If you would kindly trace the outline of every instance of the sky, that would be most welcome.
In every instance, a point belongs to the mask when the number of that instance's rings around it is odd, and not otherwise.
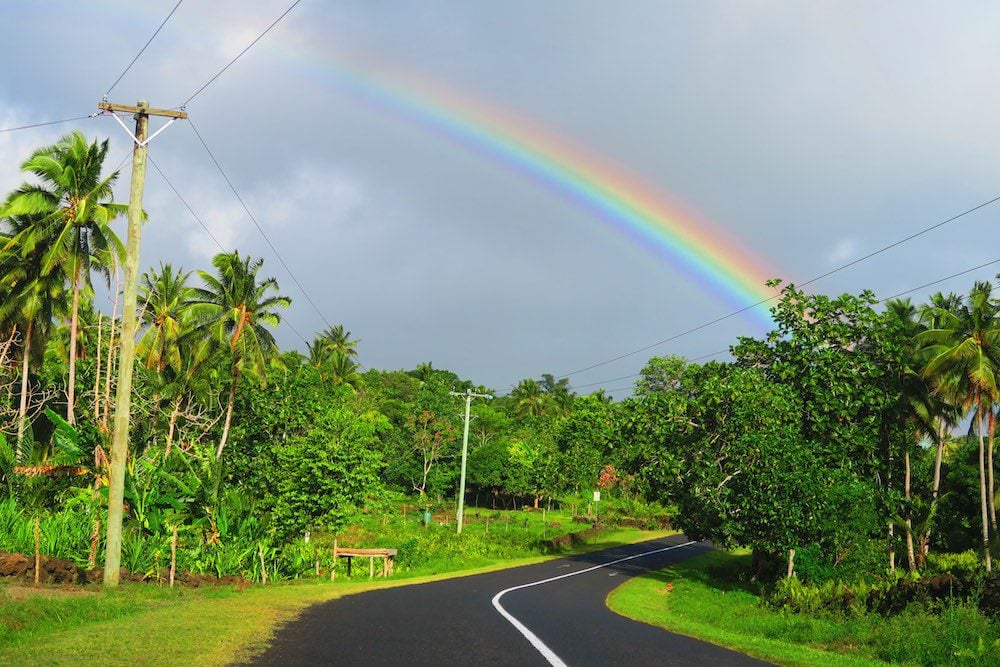
[[[206,227],[202,226],[154,168],[148,172],[142,270],[169,263],[187,270],[208,268],[221,248],[264,258],[263,275],[275,277],[293,303],[275,334],[281,347],[301,349],[329,324],[343,324],[357,339],[365,368],[411,369],[426,361],[505,394],[522,378],[564,374],[582,394],[602,387],[622,399],[649,356],[674,354],[696,359],[725,350],[741,336],[763,336],[769,325],[759,307],[617,361],[574,373],[744,309],[763,293],[762,276],[802,283],[1000,195],[1000,124],[994,122],[1000,96],[1000,5],[985,3],[654,0],[509,2],[303,0],[242,57],[185,105],[191,121],[177,121],[150,143],[150,156]],[[101,100],[166,108],[181,106],[289,7],[291,0],[185,0],[121,81],[111,86],[176,4],[176,0],[0,1],[7,29],[0,51],[0,129],[92,114]],[[998,202],[812,284],[808,290],[831,294],[872,289],[880,299],[1000,258],[996,232]],[[0,193],[10,192],[24,180],[18,166],[33,151],[74,129],[111,142],[107,170],[122,166],[116,197],[127,202],[130,139],[113,118],[96,118],[0,134]],[[638,227],[629,230],[606,206],[609,196],[641,193],[665,216],[636,215]],[[910,294],[918,302],[935,290],[962,291],[1000,271],[997,264]],[[684,252],[670,236],[658,242],[643,234],[664,218],[702,240]],[[250,219],[192,129],[200,133],[252,214]]]

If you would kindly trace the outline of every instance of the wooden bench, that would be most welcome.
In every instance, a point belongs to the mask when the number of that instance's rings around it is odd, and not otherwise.
[[[367,557],[369,561],[369,576],[372,580],[375,576],[374,561],[377,557],[383,559],[382,565],[381,576],[386,578],[394,573],[394,559],[397,553],[397,549],[383,548],[379,549],[345,548],[338,547],[336,540],[334,543],[333,562],[335,566],[338,557],[347,557],[347,575],[351,577],[353,557]],[[331,567],[331,580],[334,576],[334,569]]]

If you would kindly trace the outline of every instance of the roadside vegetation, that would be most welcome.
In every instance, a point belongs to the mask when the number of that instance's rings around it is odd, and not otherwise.
[[[915,600],[893,586],[873,587],[860,581],[850,585],[808,586],[793,578],[775,586],[749,580],[750,553],[715,551],[628,582],[609,595],[608,606],[624,616],[692,636],[783,665],[867,665],[1000,664],[1000,624],[979,609],[982,581],[972,593],[972,600],[955,595],[927,596]],[[884,603],[896,609],[887,613]]]
[[[906,580],[915,592],[935,588],[930,576],[947,575],[962,592],[951,608],[930,606],[922,592],[872,611],[888,626],[919,618],[929,634],[950,626],[949,614],[979,614],[964,624],[980,633],[982,656],[994,651],[994,608],[984,602],[996,544],[994,437],[1000,393],[1000,302],[985,281],[963,294],[933,294],[922,303],[878,300],[872,293],[820,296],[774,281],[773,332],[733,342],[730,362],[691,363],[673,355],[649,358],[629,399],[615,402],[601,391],[579,396],[565,379],[546,373],[522,380],[506,396],[426,361],[411,369],[385,370],[361,366],[361,341],[339,323],[316,333],[303,350],[280,349],[272,333],[291,302],[259,260],[234,250],[214,256],[210,266],[187,270],[165,263],[142,275],[121,552],[126,578],[162,584],[173,567],[182,583],[228,578],[242,585],[329,576],[333,546],[397,548],[397,577],[454,570],[566,548],[551,538],[585,530],[597,520],[622,527],[683,530],[689,537],[751,552],[737,562],[767,600],[783,589],[790,600],[781,613],[808,626],[829,610],[793,601],[889,590]],[[107,143],[73,133],[24,159],[25,184],[0,202],[0,552],[0,573],[28,583],[98,581],[107,554],[109,457],[121,338],[121,243],[115,230],[123,210],[113,194],[117,175],[103,171]],[[464,402],[454,391],[496,396],[473,401],[469,442],[466,529],[455,538]]]

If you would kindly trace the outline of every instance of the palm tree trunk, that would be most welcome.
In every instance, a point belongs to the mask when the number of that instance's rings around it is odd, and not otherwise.
[[[910,503],[911,497],[911,474],[910,455],[909,446],[904,453],[904,491],[906,503],[906,542],[908,565],[909,572],[916,572],[916,564],[912,531],[912,524]]]
[[[930,509],[931,517],[933,514],[939,499],[942,459],[947,435],[947,426],[943,419],[938,420],[937,437],[937,448],[933,476],[932,497]],[[921,567],[929,552],[929,546],[932,530],[932,521],[929,520],[921,543],[920,556]]]
[[[977,411],[978,423],[978,431],[979,447],[978,451],[979,459],[980,480],[981,512],[984,556],[984,562],[987,572],[991,571],[991,559],[989,547],[989,525],[988,520],[986,470],[984,452],[984,420],[982,412],[981,396]]]
[[[180,407],[183,398],[183,394],[180,394],[174,404],[169,420],[168,431],[166,439],[165,456],[169,456],[171,449],[173,436],[175,429],[177,418],[180,412]]]
[[[104,404],[104,409],[101,421],[101,429],[104,433],[108,432],[107,424],[111,402],[110,397],[111,382],[113,366],[113,359],[115,332],[115,327],[117,320],[117,313],[121,288],[121,281],[116,263],[115,271],[116,281],[116,289],[109,334],[106,378]]]
[[[75,424],[74,406],[75,400],[76,345],[79,313],[80,281],[81,264],[79,258],[75,262],[76,266],[74,272],[72,309],[70,325],[69,370],[67,397],[67,421],[71,426]]]
[[[24,343],[22,350],[22,369],[21,388],[18,419],[18,429],[16,449],[16,460],[19,462],[23,461],[24,456],[23,445],[24,436],[26,431],[27,413],[28,377],[28,372],[30,352],[31,338],[33,326],[33,322],[29,320],[26,331]]]
[[[101,352],[103,313],[98,310],[97,343],[95,359],[96,361],[96,366],[94,386],[94,397],[93,401],[94,421],[95,425],[99,422],[100,412],[100,395],[101,361],[102,357]]]
[[[991,404],[988,419],[988,449],[987,453],[988,475],[988,504],[992,534],[997,534],[997,523],[995,501],[994,468],[993,460],[994,444],[994,438],[996,423],[996,417]]]
[[[892,519],[892,513],[890,509],[887,525],[887,546],[888,566],[891,576],[895,576],[894,526]],[[889,443],[887,449],[888,457],[887,455],[888,463],[886,472],[887,476],[886,483],[886,488],[891,490],[892,476],[892,460],[891,443]]]
[[[234,407],[236,389],[239,377],[239,370],[237,364],[234,363],[232,369],[232,378],[223,431],[219,446],[217,452],[217,460],[221,459],[222,453],[228,439],[232,415]]]

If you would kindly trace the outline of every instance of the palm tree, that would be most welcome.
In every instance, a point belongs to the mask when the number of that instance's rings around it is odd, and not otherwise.
[[[901,373],[901,392],[895,411],[908,425],[913,439],[907,439],[904,451],[904,496],[906,504],[902,523],[905,533],[909,572],[915,572],[919,564],[914,549],[912,512],[913,508],[911,482],[911,449],[914,444],[918,445],[926,436],[938,444],[939,466],[943,445],[943,440],[938,426],[948,404],[933,392],[921,372],[917,338],[926,328],[919,315],[920,311],[908,299],[888,301],[887,312],[900,328],[908,343],[907,358]],[[921,532],[920,559],[922,565],[925,545],[923,541],[925,533]],[[929,533],[936,492],[931,512],[928,516],[927,529]]]
[[[219,341],[228,340],[231,359],[230,372],[231,381],[223,430],[216,456],[219,460],[228,439],[237,386],[241,376],[249,372],[264,381],[265,365],[278,349],[268,327],[277,326],[281,317],[274,309],[279,307],[287,308],[292,300],[284,296],[268,296],[269,292],[278,290],[278,284],[273,277],[257,282],[257,275],[263,263],[262,259],[244,258],[236,251],[216,255],[212,260],[218,275],[213,275],[203,271],[198,272],[206,287],[193,289],[192,303],[204,304],[211,315],[210,325]]]
[[[137,343],[137,353],[140,359],[144,359],[146,368],[162,373],[168,365],[178,374],[181,369],[181,341],[184,334],[190,332],[193,312],[190,301],[192,293],[186,282],[190,274],[174,270],[170,264],[161,264],[159,271],[146,272],[142,277],[140,288],[145,303],[140,314],[140,322],[147,328]]]
[[[576,394],[570,388],[569,382],[568,378],[562,378],[557,381],[552,374],[546,373],[542,375],[542,389],[553,398],[563,412],[568,414],[571,409],[572,403]]]
[[[531,416],[544,416],[552,413],[557,410],[559,406],[551,395],[544,392],[542,387],[536,380],[529,378],[521,381],[509,395],[513,398],[515,415],[520,418]]]
[[[989,522],[986,462],[984,455],[984,438],[985,420],[1000,396],[997,374],[1000,363],[1000,309],[991,297],[991,284],[977,281],[967,299],[953,310],[934,306],[927,312],[934,321],[934,327],[916,336],[918,343],[925,345],[928,361],[922,374],[931,381],[936,391],[947,399],[953,399],[967,410],[975,407],[975,419],[979,440],[980,488],[984,560],[987,571],[992,570],[989,548]]]
[[[13,236],[6,247],[21,246],[24,253],[31,252],[37,244],[45,242],[48,246],[43,256],[41,273],[45,276],[58,268],[69,277],[72,289],[72,303],[70,322],[69,374],[67,392],[67,422],[74,424],[76,349],[80,295],[83,288],[90,286],[92,268],[106,275],[116,263],[123,261],[125,250],[120,240],[108,226],[113,219],[127,212],[127,206],[112,202],[112,188],[118,176],[117,171],[103,178],[101,172],[108,150],[108,141],[89,143],[82,133],[75,131],[53,145],[36,150],[21,166],[21,170],[33,174],[40,183],[25,183],[0,206],[0,217],[30,216],[32,224]]]
[[[34,349],[44,346],[36,344],[46,338],[59,305],[63,303],[65,276],[56,270],[44,275],[42,270],[43,260],[47,247],[44,243],[34,245],[27,253],[20,247],[7,245],[7,250],[0,253],[0,287],[7,296],[0,303],[0,322],[9,322],[13,327],[21,329],[23,336],[21,347],[22,364],[16,454],[19,460],[25,455],[23,444],[27,423],[27,410],[29,367],[29,361]],[[8,219],[10,234],[5,236],[9,239],[19,236],[20,232],[31,227],[32,220],[25,216],[16,216]]]
[[[334,385],[348,385],[354,388],[358,388],[362,380],[361,375],[357,371],[359,367],[348,355],[338,352],[332,355],[328,361],[326,366],[330,373]]]
[[[357,356],[357,344],[363,341],[356,339],[351,341],[351,332],[345,330],[343,325],[338,324],[330,327],[318,336],[318,340],[323,342],[324,346],[331,352],[338,352],[349,358],[353,358]]]

